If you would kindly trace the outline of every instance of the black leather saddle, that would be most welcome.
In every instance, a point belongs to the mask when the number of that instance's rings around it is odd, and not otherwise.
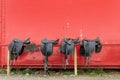
[[[8,46],[9,51],[11,56],[10,57],[11,60],[16,59],[17,59],[17,57],[21,55],[24,49],[24,44],[30,44],[30,38],[27,39],[23,41],[16,38],[12,40],[12,41]]]
[[[48,66],[47,68],[48,62],[48,56],[51,56],[53,51],[53,45],[58,44],[59,39],[55,40],[53,40],[43,39],[40,44],[40,47],[42,48],[40,48],[43,55],[45,56],[44,61],[44,68],[45,72],[48,72]]]
[[[65,55],[65,59],[66,61],[64,67],[65,65],[64,69],[65,67],[66,69],[66,63],[68,63],[68,55],[72,53],[73,53],[74,48],[74,44],[81,42],[79,40],[79,38],[74,39],[68,38],[64,38],[62,41],[62,43],[60,47],[60,52],[64,54]]]
[[[60,52],[66,55],[66,60],[68,57],[67,56],[73,52],[74,48],[74,44],[79,43],[79,38],[75,39],[68,38],[64,38],[62,41],[62,43],[60,47]]]
[[[98,53],[101,51],[102,47],[102,45],[99,38],[97,38],[94,40],[89,40],[85,38],[85,40],[84,38],[80,44],[80,53],[83,57],[84,55],[84,63],[86,66],[86,60],[88,56],[88,64],[92,63],[91,62],[91,55],[93,52]]]
[[[12,40],[8,46],[9,52],[10,50],[10,53],[11,57],[10,55],[11,58],[9,59],[14,60],[12,59],[17,59],[18,55],[19,56],[24,52],[37,51],[38,49],[37,45],[36,44],[32,44],[30,41],[30,38],[27,39],[23,41],[16,38]]]
[[[47,55],[48,56],[52,55],[53,47],[53,45],[58,44],[59,39],[55,40],[52,40],[44,39],[42,40],[40,45],[42,54],[45,56]]]

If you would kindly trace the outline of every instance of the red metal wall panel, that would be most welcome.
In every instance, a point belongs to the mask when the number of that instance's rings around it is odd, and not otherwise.
[[[0,66],[1,64],[1,53],[2,55],[1,50],[1,37],[2,39],[1,34],[2,21],[2,8],[1,3],[2,5],[1,0],[0,1]]]
[[[102,39],[103,43],[114,44],[114,43],[118,44],[120,39],[119,37],[120,31],[119,33],[119,28],[120,22],[119,24],[120,18],[120,14],[119,16],[120,10],[120,4],[119,6],[120,1],[118,0],[90,0],[83,0],[85,1],[79,0],[54,0],[49,0],[51,1],[46,0],[42,1],[43,0],[34,0],[36,1],[28,0],[8,0],[6,1],[7,5],[7,9],[6,16],[7,17],[6,26],[8,26],[6,30],[7,30],[6,36],[10,38],[6,40],[8,42],[15,37],[19,37],[23,39],[29,36],[30,37],[32,37],[33,41],[34,41],[38,43],[40,42],[38,41],[45,37],[52,38],[52,39],[57,38],[62,38],[66,36],[74,37],[79,36],[80,36],[80,32],[82,29],[82,33],[83,37],[93,38],[97,38],[95,37],[98,36]],[[36,35],[40,34],[39,35],[39,36]],[[54,35],[52,34],[55,33]],[[114,39],[113,37],[114,35]]]
[[[99,54],[93,54],[92,63],[93,61],[92,65],[100,65],[107,66],[105,65],[116,66],[120,66],[120,59],[119,61],[120,56],[119,51],[120,53],[120,36],[119,38],[120,33],[119,28],[120,30],[120,22],[119,24],[120,18],[120,1],[118,0],[33,0],[5,0],[6,2],[6,39],[7,45],[13,38],[17,37],[21,39],[26,39],[27,37],[31,37],[32,42],[39,44],[41,39],[45,38],[52,39],[60,38],[61,40],[65,37],[69,37],[73,38],[80,37],[81,39],[85,37],[92,39],[93,39],[99,36],[102,41],[103,45],[104,44],[102,52]],[[39,52],[35,52],[33,53],[25,53],[20,56],[16,63],[16,64],[23,65],[39,65],[43,64],[43,57],[41,53]],[[58,51],[58,47],[55,47],[54,50],[53,54],[49,59],[49,64],[52,65],[61,65],[62,63],[62,56]],[[78,52],[78,65],[83,65],[83,59],[79,54],[79,50]],[[71,54],[69,58],[69,64],[73,65],[73,54]],[[4,60],[3,64],[6,64],[6,58],[7,53],[4,53]]]

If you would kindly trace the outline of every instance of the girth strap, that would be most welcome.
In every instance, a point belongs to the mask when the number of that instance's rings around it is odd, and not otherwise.
[[[47,52],[44,58],[44,68],[45,74],[49,74],[48,67],[48,57]]]

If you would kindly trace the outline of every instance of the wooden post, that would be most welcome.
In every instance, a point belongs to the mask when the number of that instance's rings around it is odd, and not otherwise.
[[[8,53],[7,64],[7,74],[9,77],[10,73],[10,54],[8,49]]]
[[[77,75],[77,51],[75,46],[74,49],[74,75]]]

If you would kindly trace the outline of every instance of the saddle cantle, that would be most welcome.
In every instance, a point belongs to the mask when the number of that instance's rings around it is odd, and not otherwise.
[[[84,38],[80,44],[80,53],[83,57],[84,55],[84,63],[86,66],[86,60],[88,56],[88,64],[90,64],[91,60],[91,54],[94,52],[99,53],[102,49],[102,45],[99,38],[97,38],[94,40],[89,40],[85,38],[85,40]]]

